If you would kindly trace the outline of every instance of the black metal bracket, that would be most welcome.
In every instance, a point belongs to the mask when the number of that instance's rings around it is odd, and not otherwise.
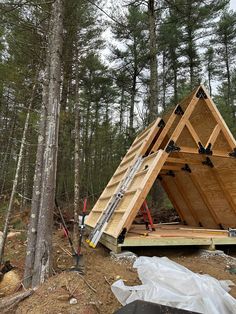
[[[199,154],[212,155],[212,153],[211,146],[212,146],[210,142],[206,148],[201,144],[201,142],[198,143],[199,147],[199,151],[198,149]]]
[[[212,155],[212,150],[211,149],[212,145],[210,142],[207,147],[205,149],[205,154],[208,155]]]
[[[197,99],[198,98],[207,99],[207,95],[206,94],[202,88],[201,86],[196,94]]]
[[[163,119],[162,118],[158,124],[159,129],[160,128],[164,128],[165,127],[165,123]]]
[[[224,226],[220,223],[219,226],[221,229],[221,230],[225,230]]]
[[[236,159],[236,149],[235,147],[231,153],[229,153],[230,158],[231,157],[235,157]]]
[[[170,170],[165,174],[168,176],[175,177],[175,175],[174,171]]]
[[[118,241],[117,239],[118,243],[118,244],[122,244],[124,241],[127,231],[127,230],[128,229],[124,228],[118,237]]]
[[[179,104],[176,108],[174,113],[177,115],[183,115],[184,113],[184,112],[180,105]]]
[[[181,168],[181,170],[191,173],[192,172],[188,164],[185,164],[184,167]]]
[[[210,167],[211,168],[215,167],[214,166],[212,162],[209,157],[206,157],[206,160],[202,162],[202,164]]]
[[[199,151],[198,149],[199,154],[205,154],[205,149],[203,145],[202,146],[201,142],[198,143],[199,147]]]
[[[180,147],[177,146],[173,140],[170,140],[166,148],[166,152],[169,153],[173,152],[180,151]]]

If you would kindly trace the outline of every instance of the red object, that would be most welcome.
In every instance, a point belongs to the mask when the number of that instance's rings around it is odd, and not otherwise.
[[[68,230],[63,227],[62,226],[63,230],[63,233],[65,237],[68,237]]]
[[[84,204],[82,212],[85,213],[86,212],[87,204],[87,198],[84,199]]]
[[[149,223],[151,227],[152,231],[155,231],[155,229],[151,215],[150,211],[147,204],[146,200],[142,203],[141,209],[143,216],[145,224],[146,222],[146,227],[148,230],[148,223],[149,221]],[[148,218],[148,222],[147,222],[147,218]]]

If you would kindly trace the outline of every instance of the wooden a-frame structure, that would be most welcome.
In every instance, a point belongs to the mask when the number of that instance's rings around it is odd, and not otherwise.
[[[111,249],[116,250],[117,246],[142,245],[207,244],[212,244],[213,238],[215,244],[236,244],[236,238],[228,237],[228,228],[236,228],[236,142],[203,85],[199,85],[186,99],[176,106],[171,114],[157,119],[151,125],[138,135],[129,149],[89,215],[86,224],[90,229],[95,227],[102,213],[126,176],[130,168],[141,155],[143,157],[142,162],[123,197],[112,216],[102,237],[101,242]],[[129,234],[132,229],[132,224],[157,177],[179,215],[183,225],[187,225],[190,229],[183,227],[179,236],[175,231],[175,236],[168,231],[164,237],[157,232],[146,238]],[[204,230],[209,233],[195,237],[184,230],[200,231]],[[187,238],[192,240],[186,242]]]

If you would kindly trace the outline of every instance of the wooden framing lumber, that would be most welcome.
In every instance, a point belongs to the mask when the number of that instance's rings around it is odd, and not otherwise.
[[[236,142],[203,85],[201,85],[182,102],[176,106],[170,115],[159,118],[150,125],[138,135],[95,205],[89,216],[86,224],[93,228],[99,219],[113,195],[119,191],[119,187],[138,157],[142,157],[143,161],[133,178],[127,190],[114,212],[104,233],[103,239],[108,237],[109,247],[118,245],[112,239],[118,239],[122,230],[129,231],[134,219],[154,182],[159,174],[163,177],[160,182],[170,199],[182,221],[190,225],[201,226],[220,229],[229,227],[236,228],[236,193],[235,172],[231,170],[236,168],[236,159],[229,154],[236,148]],[[168,177],[169,171],[173,171],[173,178]],[[169,239],[166,243],[171,243]]]

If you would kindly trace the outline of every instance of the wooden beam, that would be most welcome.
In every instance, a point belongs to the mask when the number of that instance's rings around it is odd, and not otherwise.
[[[212,168],[212,172],[221,189],[223,192],[223,194],[233,212],[234,212],[235,215],[236,213],[236,205],[232,197],[229,192],[225,187],[224,183],[221,178],[216,169]]]
[[[184,146],[182,146],[180,152],[181,153],[193,154],[200,155],[198,149],[196,148],[192,148]],[[218,157],[229,158],[233,158],[231,157],[226,153],[221,151],[215,150],[213,150],[212,156]],[[204,156],[206,155],[202,155],[200,156]]]
[[[188,121],[192,113],[195,108],[197,103],[199,100],[196,96],[196,94],[195,94],[189,104],[180,121],[176,128],[171,137],[171,141],[172,139],[175,143],[177,141],[185,126],[187,121]]]
[[[182,158],[183,157],[178,158],[172,157],[168,157],[167,159],[167,163],[181,164],[200,165],[201,165],[201,161],[197,161],[192,159],[193,158],[184,158],[186,157]]]
[[[188,129],[195,142],[198,148],[199,145],[199,141],[200,143],[201,141],[198,135],[194,129],[192,125],[189,120],[186,122],[186,126]]]
[[[182,222],[184,222],[185,221],[182,213],[181,210],[178,205],[175,201],[175,199],[172,194],[164,178],[162,178],[162,180],[160,182],[164,190],[169,198],[171,202],[178,214]]]
[[[181,166],[179,165],[180,166],[174,165],[170,165],[166,164],[168,165],[165,164],[162,168],[162,170],[167,170],[180,171],[181,170]]]
[[[213,146],[214,145],[217,138],[221,130],[221,128],[219,124],[217,124],[214,129],[206,145],[206,148],[210,143],[212,148]]]
[[[165,126],[156,142],[153,147],[153,150],[154,152],[158,150],[159,149],[161,144],[167,135],[172,125],[178,116],[174,113],[175,109],[179,106],[177,105],[169,118]]]
[[[114,234],[113,235],[114,237],[118,237],[120,233],[123,228],[129,229],[133,222],[148,193],[152,186],[166,160],[168,156],[168,155],[165,151],[161,150],[159,150],[156,154],[152,154],[153,160],[151,164],[148,169],[148,170],[140,184],[140,186],[143,189],[139,188],[130,202],[128,207],[125,212],[118,225],[116,225],[116,230],[114,230]]]
[[[207,96],[207,99],[204,99],[209,109],[217,122],[220,126],[223,133],[225,137],[228,141],[230,147],[233,149],[236,147],[236,141],[233,136],[224,120],[221,116],[216,106],[212,100],[210,96],[204,86],[201,85],[202,88]]]
[[[192,181],[192,182],[197,190],[201,196],[203,201],[211,214],[212,217],[214,221],[218,226],[220,225],[220,221],[215,212],[213,207],[212,207],[210,202],[209,202],[207,197],[204,191],[201,187],[196,177],[193,173],[191,173],[190,177]]]
[[[187,207],[189,210],[196,223],[199,227],[200,223],[200,221],[197,215],[195,210],[193,208],[189,199],[187,195],[187,192],[184,192],[184,190],[180,181],[177,177],[176,175],[174,179],[175,180],[173,180],[175,184],[178,191],[182,197],[187,206]]]

